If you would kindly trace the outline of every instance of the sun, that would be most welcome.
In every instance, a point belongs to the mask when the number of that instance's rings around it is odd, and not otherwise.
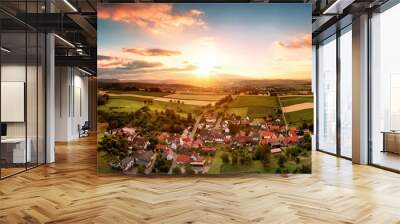
[[[198,67],[196,72],[199,77],[209,77],[217,65],[217,61],[215,57],[212,55],[203,55],[199,60],[197,63],[197,65]]]
[[[195,59],[195,63],[197,67],[196,74],[198,77],[202,77],[204,78],[208,77],[217,72],[217,68],[221,65],[222,61],[222,54],[219,52],[214,48],[209,48],[203,50],[198,53]]]

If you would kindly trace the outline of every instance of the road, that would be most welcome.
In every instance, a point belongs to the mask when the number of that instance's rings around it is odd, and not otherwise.
[[[204,113],[204,111],[196,120],[196,122],[194,126],[193,125],[193,129],[190,136],[192,140],[194,139],[196,131],[197,131],[199,123],[200,123],[202,116],[203,118]]]
[[[284,121],[286,130],[288,130],[288,126],[284,113],[282,104],[280,100],[280,96],[277,96],[280,108],[282,112],[282,116]]]

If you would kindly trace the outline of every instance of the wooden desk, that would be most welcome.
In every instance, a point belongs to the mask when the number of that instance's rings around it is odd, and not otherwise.
[[[385,131],[387,132],[382,132],[383,134],[383,151],[381,152],[390,152],[398,154],[400,154],[400,132],[398,131],[394,132],[390,131]]]
[[[22,163],[31,162],[31,156],[32,158],[31,149],[31,139],[19,138],[4,138],[6,139],[1,139],[1,148],[2,152],[1,153],[2,159],[3,159],[8,163],[18,164]],[[25,152],[25,146],[26,144],[25,139],[28,143]]]

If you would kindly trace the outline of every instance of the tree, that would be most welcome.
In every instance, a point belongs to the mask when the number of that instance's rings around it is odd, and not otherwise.
[[[243,160],[242,164],[246,165],[248,165],[246,166],[251,165],[252,161],[252,157],[251,153],[248,152],[248,150],[245,150],[243,154]]]
[[[311,143],[311,138],[310,134],[306,134],[302,137],[304,138],[302,139],[304,143]]]
[[[240,130],[240,129],[239,125],[237,125],[231,122],[229,122],[228,127],[231,135],[236,135]]]
[[[270,146],[268,145],[258,145],[255,149],[255,159],[260,160],[264,165],[265,166],[269,164],[271,160],[271,153]]]
[[[144,165],[139,165],[137,169],[137,173],[142,174],[146,173],[145,172],[145,168],[146,169]]]
[[[237,165],[238,163],[238,158],[239,160],[237,151],[233,151],[231,155],[232,157],[232,165]]]
[[[224,164],[228,164],[230,161],[230,159],[228,153],[223,153],[221,156],[221,158]]]
[[[303,173],[311,173],[311,164],[303,164],[300,169],[300,172]]]
[[[98,94],[97,97],[97,103],[99,106],[104,105],[108,102],[109,98],[109,95],[107,94]]]
[[[173,174],[177,175],[181,174],[181,168],[179,167],[174,167],[172,171],[173,173]]]
[[[118,133],[117,134],[107,135],[103,136],[103,137],[99,143],[99,145],[98,150],[106,152],[114,162],[119,162],[123,159],[128,156],[130,156],[129,143],[127,139],[126,135]]]
[[[191,166],[189,165],[185,167],[185,171],[187,175],[194,175],[195,173],[195,172]]]
[[[284,164],[286,163],[287,159],[284,155],[280,154],[282,155],[279,155],[278,160],[278,164],[280,168],[284,168]]]
[[[187,121],[189,122],[193,122],[193,117],[192,113],[188,113],[187,116]]]
[[[160,154],[157,154],[157,155],[153,170],[156,172],[167,173],[169,170],[172,163],[172,161],[168,161],[162,158]]]

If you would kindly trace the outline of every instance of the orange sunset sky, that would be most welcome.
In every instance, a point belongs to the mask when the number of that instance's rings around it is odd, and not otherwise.
[[[213,80],[236,79],[311,79],[311,7],[307,4],[163,4],[105,4],[99,5],[98,16],[98,74],[100,79],[141,80],[175,80],[199,85]]]

